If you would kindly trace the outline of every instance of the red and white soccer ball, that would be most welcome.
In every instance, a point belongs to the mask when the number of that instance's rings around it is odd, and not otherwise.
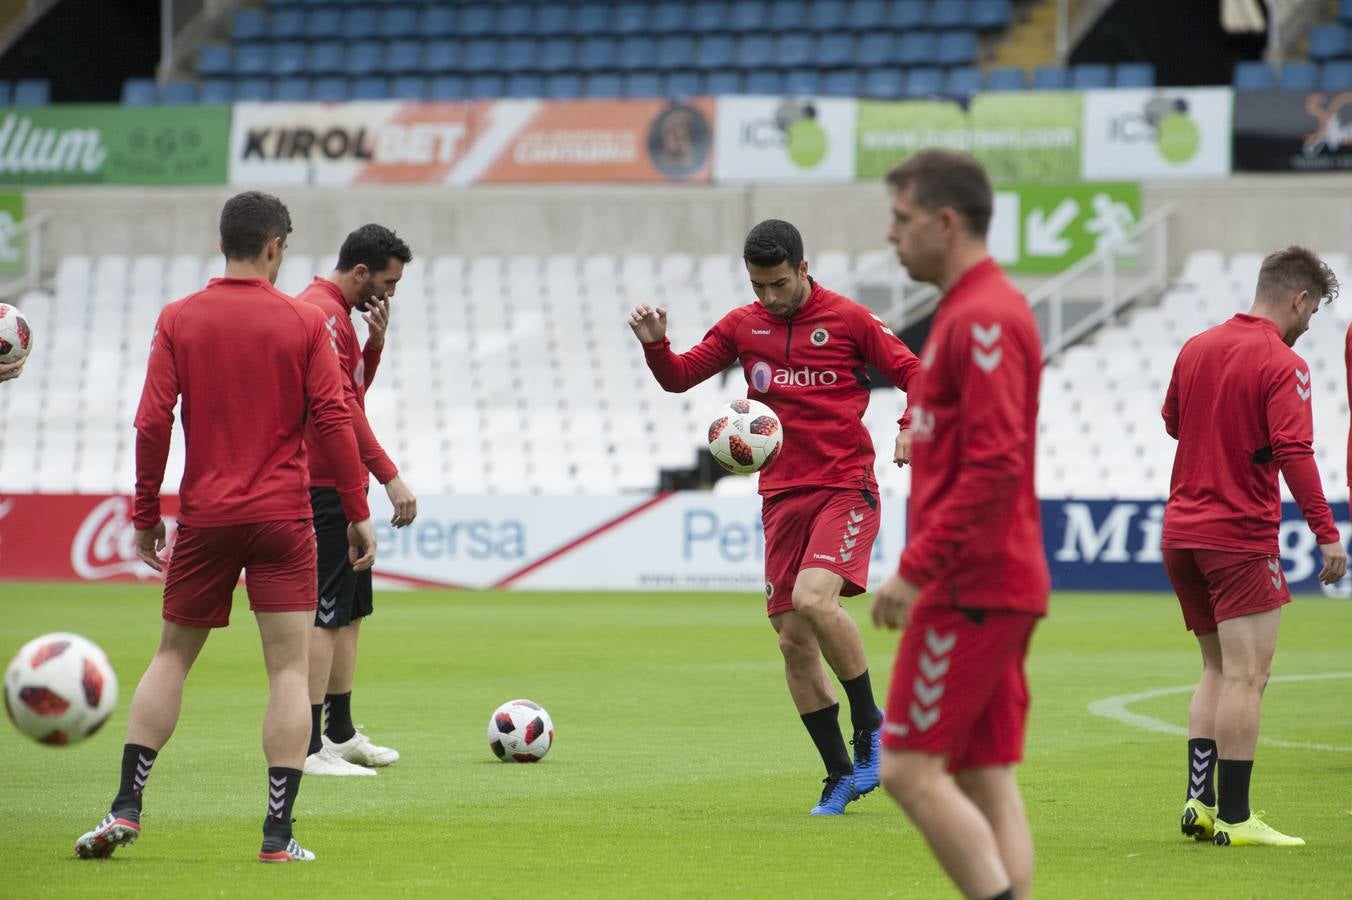
[[[23,359],[29,354],[32,344],[32,333],[28,321],[16,307],[0,302],[0,364],[11,364]]]
[[[51,633],[31,640],[18,651],[5,672],[4,693],[6,712],[17,729],[37,741],[51,745],[75,744],[90,736],[103,725],[116,706],[118,690],[117,677],[104,652],[93,642],[72,633]]]
[[[490,747],[498,758],[505,762],[537,762],[547,754],[552,744],[554,732],[551,718],[543,708],[530,700],[518,699],[506,702],[497,708],[490,719],[487,732]]]
[[[709,449],[715,460],[730,473],[746,475],[757,472],[771,465],[779,455],[783,440],[783,427],[776,413],[766,404],[751,399],[736,399],[721,407],[710,424],[708,432]]]

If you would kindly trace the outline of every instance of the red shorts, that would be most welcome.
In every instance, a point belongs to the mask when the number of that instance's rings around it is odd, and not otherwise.
[[[946,757],[949,773],[977,767],[1010,765],[1021,761],[1029,697],[1023,666],[1029,641],[1039,618],[1036,614],[1007,610],[966,610],[930,603],[917,606],[902,637],[892,674],[882,742],[887,749],[913,751]]]
[[[806,488],[765,496],[762,507],[762,521],[765,543],[766,615],[773,616],[793,609],[792,592],[798,573],[804,568],[824,568],[839,574],[845,581],[842,596],[854,596],[864,592],[867,583],[869,564],[880,521],[880,501],[872,491],[844,488]]]
[[[1216,633],[1219,621],[1274,610],[1292,600],[1277,556],[1251,551],[1228,551],[1180,548],[1163,548],[1163,559],[1166,571],[1179,600],[1186,628],[1198,635]]]
[[[233,593],[242,572],[247,572],[246,586],[252,612],[316,611],[317,601],[316,537],[310,520],[304,519],[208,528],[197,528],[180,524],[166,572],[162,618],[183,625],[198,627],[223,627],[228,625]]]

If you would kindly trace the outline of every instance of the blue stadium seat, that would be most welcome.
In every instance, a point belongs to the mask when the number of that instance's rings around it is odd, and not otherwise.
[[[655,61],[657,44],[655,39],[647,36],[629,36],[622,39],[617,56],[617,65],[622,70],[630,71],[651,67]]]
[[[814,61],[817,66],[824,69],[828,69],[851,66],[855,63],[854,44],[853,35],[847,32],[824,33],[818,37]]]
[[[894,59],[904,65],[921,65],[934,61],[938,48],[933,34],[921,31],[910,31],[903,34],[897,44]]]
[[[534,73],[519,72],[509,76],[507,82],[505,96],[512,98],[540,98],[544,96],[544,76]]]
[[[729,67],[734,65],[734,39],[731,35],[723,34],[705,34],[700,40],[693,63],[701,69],[712,69]]]
[[[925,98],[942,97],[944,84],[944,70],[936,67],[913,67],[908,72],[905,84],[905,94],[910,97]]]
[[[904,74],[902,70],[897,68],[875,68],[867,71],[864,79],[863,90],[863,96],[876,99],[899,99],[903,96],[904,80]]]
[[[850,10],[848,21],[849,28],[858,32],[872,31],[884,27],[887,9],[883,0],[855,0]]]
[[[537,33],[533,25],[534,15],[531,4],[525,3],[513,3],[499,7],[496,14],[495,27],[497,34],[508,36],[533,36]]]
[[[232,26],[232,37],[235,42],[242,42],[262,40],[268,35],[268,20],[266,14],[260,10],[237,10],[233,15]]]
[[[821,79],[819,69],[803,67],[788,70],[784,79],[784,89],[786,93],[799,96],[811,96],[820,93]]]
[[[662,77],[657,71],[632,71],[624,74],[622,84],[622,96],[631,98],[660,96],[662,92]]]
[[[386,38],[398,38],[418,35],[418,8],[410,6],[392,6],[382,10],[378,32],[379,36]]]
[[[1037,68],[1034,73],[1032,88],[1036,90],[1068,90],[1070,79],[1068,68],[1057,66],[1043,66]]]
[[[610,9],[607,5],[600,3],[586,3],[578,7],[573,22],[573,32],[580,36],[609,33],[611,16]]]
[[[338,74],[344,72],[345,60],[345,52],[342,44],[336,41],[328,41],[309,44],[307,56],[307,72],[312,75]]]
[[[297,40],[306,38],[304,11],[297,9],[284,9],[276,11],[272,14],[269,33],[272,40]]]
[[[873,32],[864,35],[860,38],[857,56],[857,64],[865,68],[882,66],[894,63],[897,59],[896,36],[890,33],[880,32]]]
[[[348,79],[340,77],[321,77],[312,79],[310,99],[319,102],[346,102],[349,98]]]
[[[982,90],[982,75],[981,70],[973,66],[964,66],[948,69],[943,85],[942,92],[945,96],[964,97],[972,95]]]
[[[663,71],[671,71],[689,66],[695,55],[695,44],[693,38],[687,35],[669,35],[660,39],[657,46],[656,59],[656,67]]]
[[[186,81],[168,81],[163,87],[161,94],[161,102],[166,105],[191,105],[197,103],[198,91],[196,83]]]
[[[159,103],[159,99],[156,81],[152,79],[142,78],[130,78],[123,82],[121,94],[121,104],[132,106],[144,106],[155,105]],[[5,93],[9,94],[7,82]]]
[[[706,70],[703,75],[702,82],[702,91],[705,95],[712,96],[728,95],[741,93],[743,81],[739,71],[728,69],[720,70]]]
[[[353,79],[350,85],[350,91],[351,99],[355,101],[366,100],[380,100],[388,98],[388,85],[385,77],[371,76]]]
[[[307,49],[304,43],[297,41],[287,41],[271,44],[271,69],[270,74],[275,77],[286,77],[299,76],[305,73],[307,69]]]
[[[467,72],[474,73],[496,71],[499,67],[500,52],[501,48],[499,42],[490,38],[478,38],[461,45],[461,69]]]
[[[1009,0],[973,0],[970,23],[974,27],[981,30],[997,30],[1006,28],[1010,23],[1012,16],[1011,8]]]
[[[730,21],[735,12],[736,4],[731,4],[717,0],[701,0],[693,4],[689,11],[688,29],[697,35],[705,35],[730,30]]]
[[[546,72],[562,72],[573,68],[576,54],[576,46],[572,38],[566,37],[553,37],[545,40],[541,49],[539,68]]]
[[[234,73],[243,76],[261,76],[270,74],[271,61],[270,45],[259,43],[241,45],[237,47],[235,62]]]
[[[1077,64],[1071,68],[1071,87],[1075,89],[1101,89],[1110,87],[1112,82],[1111,68],[1105,64]]]
[[[1337,60],[1324,63],[1322,69],[1320,83],[1321,89],[1328,92],[1335,92],[1352,91],[1352,60]]]
[[[428,99],[435,102],[450,102],[464,100],[467,90],[467,84],[463,75],[443,75],[430,78]]]
[[[287,9],[304,6],[307,0],[270,0],[269,5],[275,9]]]
[[[454,6],[438,4],[425,7],[419,27],[421,35],[425,38],[442,38],[456,35],[456,14]]]
[[[457,30],[460,35],[472,37],[492,34],[496,32],[495,19],[495,10],[491,5],[464,5],[458,8],[458,21]]]
[[[636,34],[645,33],[648,17],[648,7],[642,3],[627,2],[615,8],[612,18],[612,31],[619,34]]]
[[[767,18],[762,21],[761,27],[777,31],[799,29],[807,20],[807,0],[772,0],[767,7]]]
[[[234,91],[234,101],[239,102],[265,102],[271,100],[272,88],[272,83],[270,79],[264,78],[244,78],[235,80]]]
[[[230,47],[222,45],[206,45],[199,49],[197,72],[203,76],[223,76],[230,75],[233,71],[233,53]]]
[[[1311,60],[1319,61],[1337,58],[1347,55],[1349,47],[1346,30],[1341,24],[1315,26],[1310,29],[1308,35],[1308,53]]]
[[[668,74],[665,79],[663,92],[666,96],[681,98],[697,96],[700,92],[701,77],[698,71],[691,69],[681,69]]]
[[[349,75],[358,77],[375,74],[383,69],[382,48],[378,42],[367,41],[349,44],[347,48],[345,62],[343,70]]]
[[[743,34],[738,40],[735,62],[737,66],[745,70],[753,70],[765,68],[773,64],[773,44],[772,39],[768,34]]]
[[[789,31],[778,36],[774,55],[776,65],[782,68],[794,69],[799,68],[813,68],[815,62],[813,52],[813,42],[811,36],[805,33],[794,31]]]
[[[622,80],[620,75],[616,73],[598,73],[587,76],[583,96],[597,98],[614,98],[622,95]]]
[[[1232,77],[1232,86],[1239,91],[1264,91],[1276,89],[1277,79],[1271,67],[1263,61],[1246,60],[1238,62],[1234,69]]]
[[[330,38],[337,38],[343,36],[343,21],[337,8],[309,8],[306,13],[305,28],[305,34],[310,40]]]
[[[977,59],[978,45],[976,32],[969,30],[946,31],[940,34],[934,59],[938,63],[949,66],[973,64]]]
[[[774,24],[766,3],[761,0],[738,0],[732,6],[730,12],[721,13],[723,19],[716,18],[713,25],[707,27],[701,26],[697,21],[697,26],[705,30],[722,30],[740,34],[744,34],[765,29]]]
[[[412,40],[391,40],[384,46],[383,71],[392,75],[406,75],[424,72],[422,56],[423,45],[419,42]]]
[[[825,96],[856,97],[860,92],[860,81],[859,72],[854,69],[843,69],[826,72],[822,77],[821,92]]]
[[[349,39],[362,40],[369,40],[376,35],[380,24],[380,10],[371,6],[360,6],[347,9],[342,13],[342,34]]]
[[[388,96],[392,99],[414,102],[425,102],[428,98],[428,86],[427,79],[422,76],[405,75],[391,79]]]
[[[572,8],[561,3],[548,4],[536,14],[533,23],[535,33],[544,36],[559,36],[569,34],[571,30]]]
[[[1279,78],[1279,84],[1282,90],[1291,90],[1306,91],[1315,90],[1318,79],[1318,67],[1314,64],[1302,62],[1289,62],[1282,67]]]
[[[1340,0],[1338,16],[1342,22],[1352,23],[1352,0]]]
[[[745,87],[746,93],[754,95],[778,95],[784,93],[784,84],[780,71],[762,69],[749,72],[745,80]]]
[[[830,31],[845,27],[847,21],[848,7],[845,0],[815,0],[812,6],[809,21],[810,28],[815,32]],[[792,28],[794,23],[788,23]]]
[[[895,0],[887,20],[887,25],[896,30],[904,31],[926,27],[928,23],[928,16],[925,3],[921,0]]]
[[[305,102],[311,99],[311,86],[308,79],[297,77],[278,78],[273,81],[273,90],[270,99],[281,102]]]
[[[224,105],[232,103],[235,98],[233,81],[225,79],[206,79],[201,84],[198,96],[198,102],[205,105]]]
[[[12,101],[12,86],[9,81],[4,80],[0,80],[0,105],[10,105]]]
[[[431,73],[448,72],[457,69],[458,56],[458,43],[452,40],[439,39],[425,42],[422,46],[421,67],[423,71]]]
[[[943,0],[932,4],[928,18],[928,26],[935,29],[946,29],[963,27],[969,23],[971,12],[966,0]]]
[[[536,62],[538,54],[537,42],[533,39],[521,37],[507,39],[502,46],[499,70],[510,73],[531,71],[537,69]]]
[[[619,44],[616,38],[609,36],[592,36],[582,40],[578,47],[576,68],[584,72],[614,69],[617,64]]]
[[[582,96],[582,78],[578,74],[570,72],[552,74],[546,77],[544,89],[544,94],[547,98],[556,99],[573,99]]]
[[[1004,67],[990,70],[988,74],[987,89],[993,91],[1020,91],[1026,89],[1026,75],[1023,69],[1015,67]]]
[[[1120,88],[1147,88],[1154,87],[1156,74],[1154,66],[1148,63],[1118,63],[1114,69],[1114,86]]]

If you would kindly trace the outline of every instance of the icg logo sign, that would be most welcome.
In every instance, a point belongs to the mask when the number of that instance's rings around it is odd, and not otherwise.
[[[1128,145],[1153,144],[1163,160],[1174,165],[1183,165],[1195,157],[1201,145],[1201,130],[1190,112],[1188,98],[1181,96],[1157,95],[1147,100],[1139,111],[1121,114],[1108,121],[1110,140]]]
[[[816,104],[810,100],[787,98],[779,103],[770,116],[750,119],[742,122],[740,140],[743,146],[758,149],[782,147],[790,161],[801,169],[811,169],[822,163],[829,150],[829,135],[819,120]]]

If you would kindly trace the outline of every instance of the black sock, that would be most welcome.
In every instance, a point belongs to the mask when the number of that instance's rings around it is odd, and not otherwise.
[[[1014,900],[1015,896],[1013,888],[1012,886],[1001,893],[992,896],[989,900]]]
[[[1189,738],[1188,743],[1189,773],[1188,798],[1197,800],[1207,806],[1216,806],[1215,780],[1214,776],[1217,760],[1217,744],[1212,738]]]
[[[312,755],[322,750],[321,732],[321,723],[324,704],[311,704],[312,722],[312,730],[306,756]]]
[[[838,721],[839,703],[800,716],[820,754],[828,774],[852,774],[853,767]]]
[[[1229,824],[1240,824],[1250,817],[1249,790],[1253,764],[1253,760],[1235,760],[1219,759],[1217,775],[1218,818]]]
[[[154,761],[158,752],[142,745],[124,744],[119,790],[111,806],[111,811],[120,817],[139,822],[139,816],[142,806],[142,794]]]
[[[840,681],[849,701],[852,727],[855,734],[863,732],[871,733],[881,725],[882,717],[878,710],[871,687],[869,672],[866,668],[863,673],[855,678]]]
[[[324,705],[326,713],[325,734],[336,743],[342,743],[351,739],[355,734],[355,730],[350,713],[351,691],[339,694],[330,693],[325,695]]]
[[[281,767],[268,767],[269,790],[267,812],[263,827],[264,840],[263,847],[264,851],[274,851],[284,849],[292,836],[292,811],[302,775],[301,770]]]

